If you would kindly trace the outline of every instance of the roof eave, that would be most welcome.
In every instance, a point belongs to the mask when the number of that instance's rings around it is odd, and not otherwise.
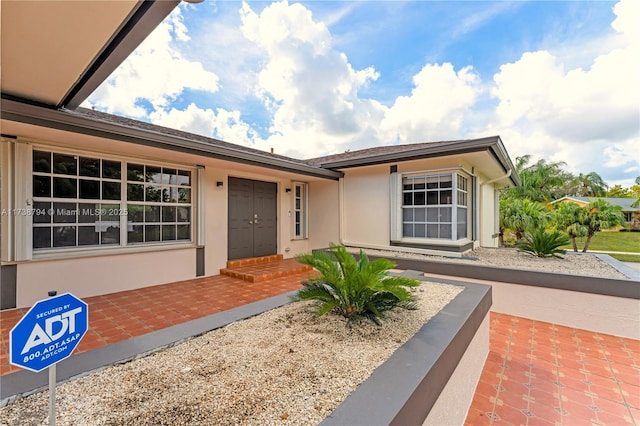
[[[416,160],[475,152],[488,151],[501,166],[507,175],[511,171],[508,177],[511,183],[515,186],[520,185],[520,180],[516,170],[509,157],[499,136],[490,137],[467,141],[453,141],[447,144],[440,144],[409,151],[395,152],[376,155],[364,158],[350,159],[332,162],[322,163],[321,167],[328,169],[334,170],[391,163],[395,162]]]
[[[181,152],[238,163],[245,164],[331,180],[337,180],[344,175],[338,171],[324,169],[279,158],[271,157],[268,153],[262,154],[233,149],[152,131],[95,120],[64,111],[44,108],[39,106],[23,103],[10,99],[3,98],[0,102],[1,119],[6,120],[109,139]]]
[[[109,76],[179,4],[181,0],[146,1],[141,0],[136,8],[122,24],[104,48],[96,56],[94,60],[80,76],[76,82],[69,90],[64,98],[57,107],[64,107],[68,109],[75,109],[95,91]]]

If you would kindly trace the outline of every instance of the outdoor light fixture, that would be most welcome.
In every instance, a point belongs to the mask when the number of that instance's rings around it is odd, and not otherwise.
[[[216,184],[217,187],[223,187],[223,182],[221,181],[217,181]]]
[[[292,192],[291,191],[291,188],[285,188],[285,192],[288,193]]]
[[[195,4],[203,2],[205,0],[183,0],[184,2],[189,3]]]

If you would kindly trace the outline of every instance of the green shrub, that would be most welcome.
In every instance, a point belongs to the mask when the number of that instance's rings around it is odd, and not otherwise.
[[[387,312],[395,308],[416,309],[415,296],[406,288],[419,286],[419,281],[405,277],[389,276],[388,271],[397,265],[388,259],[377,259],[370,262],[366,254],[361,249],[359,261],[342,246],[331,244],[329,252],[319,251],[309,254],[297,256],[299,262],[314,267],[321,275],[317,278],[313,278],[304,283],[304,287],[292,297],[292,301],[314,300],[318,302],[317,315],[321,316],[331,311],[346,317],[348,327],[363,319],[367,319],[381,326],[381,320],[386,319]]]
[[[545,232],[544,228],[538,228],[533,234],[529,233],[525,234],[524,239],[516,243],[519,251],[526,252],[536,256],[544,258],[552,257],[563,258],[559,254],[564,254],[567,252],[559,247],[569,244],[570,240],[567,235],[557,231],[550,233]]]

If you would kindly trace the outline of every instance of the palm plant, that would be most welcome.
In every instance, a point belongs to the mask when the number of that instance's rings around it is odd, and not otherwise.
[[[527,199],[513,198],[509,197],[501,200],[500,207],[500,224],[503,229],[509,229],[514,232],[516,236],[516,240],[522,239],[525,233],[530,231],[545,224],[549,217],[549,210],[541,203]]]
[[[581,238],[587,236],[587,228],[583,223],[588,212],[586,208],[580,206],[572,202],[563,202],[558,204],[553,212],[554,221],[556,225],[560,230],[564,230],[568,235],[571,241],[574,253],[578,251],[577,244],[577,238]]]
[[[617,226],[624,226],[626,222],[620,206],[615,206],[602,199],[595,199],[587,207],[587,212],[582,223],[587,228],[587,238],[582,252],[587,252],[591,240],[595,233],[599,231]]]
[[[554,231],[551,233],[547,233],[541,226],[533,233],[526,233],[524,239],[516,243],[519,251],[526,252],[541,258],[555,257],[562,258],[559,254],[564,254],[565,250],[560,248],[560,247],[569,243],[569,237],[566,235],[558,231]]]
[[[569,182],[568,192],[575,196],[596,197],[604,196],[607,190],[608,186],[597,172],[591,172],[586,174],[581,173],[577,176],[574,176]]]
[[[395,308],[416,309],[415,296],[406,288],[419,286],[419,281],[405,277],[389,276],[388,271],[396,266],[395,262],[385,259],[369,260],[366,254],[360,249],[359,261],[342,246],[331,244],[328,252],[320,251],[297,256],[299,262],[313,267],[320,273],[319,277],[309,279],[299,291],[292,297],[292,301],[315,300],[318,304],[316,313],[319,317],[331,311],[346,317],[348,327],[363,319],[367,319],[381,326],[381,320],[386,319],[388,312]]]

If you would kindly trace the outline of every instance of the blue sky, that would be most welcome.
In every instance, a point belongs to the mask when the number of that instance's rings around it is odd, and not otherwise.
[[[640,4],[637,0],[607,1],[411,1],[375,1],[247,2],[206,0],[198,5],[181,4],[88,100],[86,106],[232,142],[301,159],[380,145],[472,138],[500,134],[512,158],[530,153],[534,160],[564,161],[573,173],[597,171],[609,184],[631,185],[640,172],[640,56],[639,52]]]

